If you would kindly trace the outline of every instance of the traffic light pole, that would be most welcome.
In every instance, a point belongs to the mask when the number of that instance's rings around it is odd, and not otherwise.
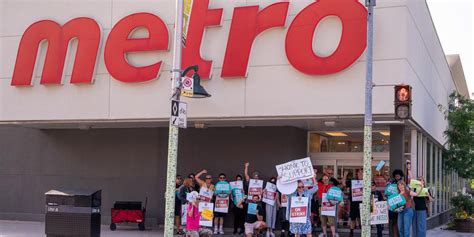
[[[168,148],[167,169],[166,187],[165,198],[165,215],[164,236],[173,236],[174,224],[175,191],[176,187],[175,187],[177,168],[178,140],[179,128],[171,125],[171,121],[170,119],[169,130]],[[175,27],[173,55],[173,61],[172,93],[172,100],[178,100],[179,102],[180,96],[181,65],[182,46],[181,42],[182,38],[183,18],[183,0],[177,0],[176,4]]]
[[[373,12],[376,0],[366,0],[366,5],[368,8],[368,15],[367,46],[366,57],[367,55],[366,72],[365,97],[364,131],[364,148],[363,171],[363,208],[361,212],[362,231],[361,234],[362,237],[371,237],[370,214],[370,204],[372,171],[371,167],[372,157],[372,101],[373,79]]]

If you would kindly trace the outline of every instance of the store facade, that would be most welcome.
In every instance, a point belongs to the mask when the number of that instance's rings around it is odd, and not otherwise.
[[[0,219],[42,220],[44,211],[44,192],[54,188],[99,188],[103,190],[103,209],[108,210],[115,200],[143,200],[148,197],[150,221],[162,224],[164,207],[163,195],[166,175],[167,130],[170,108],[171,69],[174,1],[128,0],[94,1],[7,1],[0,3],[0,145],[0,188],[5,191],[0,196]],[[243,172],[243,162],[250,161],[252,170],[260,170],[264,179],[275,175],[274,165],[293,159],[310,156],[318,170],[332,166],[338,176],[346,169],[353,170],[362,164],[362,138],[365,70],[366,9],[356,0],[286,1],[239,1],[195,0],[183,54],[183,67],[198,63],[203,79],[202,84],[213,97],[200,100],[185,99],[189,107],[188,128],[180,132],[178,173],[185,175],[207,168],[214,176],[223,171],[230,177]],[[458,56],[444,56],[426,4],[424,0],[378,0],[375,16],[374,74],[374,164],[383,159],[387,164],[385,172],[398,168],[406,170],[407,160],[411,162],[412,176],[424,175],[435,190],[437,201],[431,204],[432,222],[438,221],[450,209],[449,198],[463,186],[456,175],[444,173],[442,151],[444,141],[443,132],[447,124],[443,111],[453,90],[469,95]],[[407,84],[413,87],[412,120],[395,122],[393,114],[393,88],[394,84]],[[109,221],[105,211],[104,222]]]

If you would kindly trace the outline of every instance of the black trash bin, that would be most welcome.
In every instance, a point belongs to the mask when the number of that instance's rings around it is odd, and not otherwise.
[[[101,211],[101,190],[51,190],[45,193],[46,199],[46,209],[45,232],[47,237],[71,236],[80,237],[100,237]]]

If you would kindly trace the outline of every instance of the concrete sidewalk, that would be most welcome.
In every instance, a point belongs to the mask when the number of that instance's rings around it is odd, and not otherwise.
[[[14,221],[8,221],[0,220],[0,237],[44,237],[44,222],[36,222]],[[106,237],[159,237],[163,236],[163,230],[155,226],[147,229],[146,231],[139,231],[136,224],[131,225],[120,225],[116,231],[111,231],[107,225],[103,225],[101,229],[101,236]],[[463,237],[474,236],[473,234],[467,233],[460,233],[453,231],[444,230],[444,226],[440,227],[437,227],[428,231],[427,236],[432,237]],[[340,237],[348,236],[348,233],[341,233]],[[224,236],[234,236],[230,234]],[[358,233],[356,236],[360,236]]]

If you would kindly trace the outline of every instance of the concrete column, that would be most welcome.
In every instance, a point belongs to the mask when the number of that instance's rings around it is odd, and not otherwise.
[[[390,174],[394,171],[392,170],[399,169],[404,170],[404,132],[405,126],[403,125],[390,125]]]
[[[404,131],[405,125],[390,125],[390,153],[389,151],[390,156],[389,161],[390,159],[390,176],[395,169],[404,170]],[[393,233],[394,230],[391,228],[398,228],[394,224],[392,220],[389,220],[389,235],[390,237],[394,236]]]

